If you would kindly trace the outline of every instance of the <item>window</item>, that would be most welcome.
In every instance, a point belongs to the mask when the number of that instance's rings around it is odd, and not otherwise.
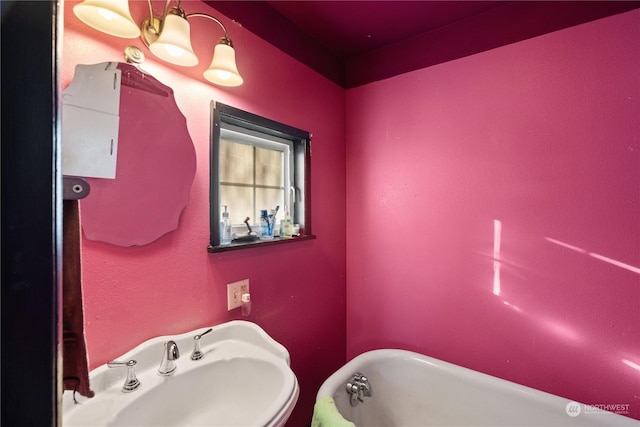
[[[291,205],[291,181],[290,176],[293,168],[291,155],[293,143],[287,140],[266,135],[259,136],[242,129],[235,129],[230,124],[229,128],[222,128],[220,132],[219,160],[220,166],[220,205],[228,207],[229,217],[232,224],[242,224],[247,215],[254,220],[260,218],[260,209],[269,209],[279,205],[283,210],[280,215]]]
[[[210,164],[210,253],[237,249],[258,245],[286,242],[315,237],[311,234],[310,199],[308,192],[310,188],[310,133],[220,103],[212,102],[212,110]],[[260,211],[274,208],[279,207],[276,217],[276,237],[272,240],[259,240]],[[285,216],[285,209],[293,222],[299,226],[299,236],[292,239],[282,239],[278,237],[279,223]],[[220,223],[225,206],[228,212],[233,239],[231,244],[221,245],[221,234]]]

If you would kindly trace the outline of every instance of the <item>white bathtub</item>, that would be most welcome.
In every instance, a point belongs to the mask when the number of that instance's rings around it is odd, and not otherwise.
[[[413,352],[401,350],[384,349],[366,352],[356,357],[329,377],[317,392],[317,401],[329,397],[334,399],[337,408],[344,418],[354,423],[356,427],[475,426],[640,426],[639,421],[494,377]],[[372,397],[360,396],[363,402],[352,408],[346,386],[354,374],[359,372],[367,377],[372,390]],[[623,413],[625,405],[614,409]]]

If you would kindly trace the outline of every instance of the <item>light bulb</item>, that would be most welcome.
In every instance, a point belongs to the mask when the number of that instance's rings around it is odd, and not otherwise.
[[[118,18],[118,15],[112,11],[103,8],[99,8],[98,11],[99,14],[104,18],[110,21],[114,20],[114,19]]]
[[[228,72],[229,71],[216,70],[215,73],[221,80],[227,80],[231,78],[232,77],[232,73]]]
[[[175,57],[179,57],[185,54],[185,50],[179,47],[170,45],[165,45],[164,47],[167,53],[172,56]]]

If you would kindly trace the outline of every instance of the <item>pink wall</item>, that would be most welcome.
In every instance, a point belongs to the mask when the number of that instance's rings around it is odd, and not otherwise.
[[[346,277],[344,99],[344,90],[287,56],[198,1],[182,1],[187,12],[210,12],[223,20],[236,47],[238,66],[246,82],[241,87],[225,89],[210,85],[200,76],[210,61],[215,42],[222,34],[212,21],[193,19],[192,35],[199,38],[193,47],[203,63],[191,69],[170,66],[155,60],[139,39],[129,40],[105,36],[79,22],[70,10],[75,2],[65,2],[65,24],[62,86],[66,87],[72,78],[75,65],[121,60],[124,47],[131,43],[142,48],[148,58],[144,68],[162,82],[174,89],[177,104],[187,119],[187,125],[196,150],[197,169],[188,204],[181,217],[179,229],[146,246],[127,249],[83,239],[83,261],[86,335],[91,369],[106,362],[148,338],[179,333],[241,317],[239,310],[226,312],[226,283],[246,278],[250,279],[253,307],[249,320],[256,322],[290,351],[294,370],[301,386],[301,394],[290,425],[303,426],[310,421],[315,394],[323,380],[344,363],[346,351],[345,300]],[[209,242],[209,102],[213,99],[309,131],[313,133],[312,181],[312,208],[314,240],[272,247],[209,255],[206,249]],[[147,12],[146,2],[131,2],[133,16],[140,22]]]
[[[629,416],[640,419],[640,50],[640,11],[633,11],[374,83],[347,91],[347,358],[381,346],[409,349],[588,404],[629,404]]]
[[[84,240],[83,257],[86,329],[91,368],[98,366],[150,337],[186,331],[240,317],[238,312],[226,312],[225,283],[249,277],[254,309],[250,318],[288,348],[303,391],[290,425],[307,424],[318,386],[348,357],[376,347],[407,348],[586,403],[629,404],[631,417],[640,418],[640,126],[636,116],[640,108],[640,56],[638,49],[640,11],[627,13],[347,91],[346,126],[343,90],[222,16],[235,45],[245,85],[225,90],[206,83],[201,77],[219,31],[209,21],[194,21],[195,48],[203,63],[189,70],[157,62],[138,40],[114,39],[80,24],[69,10],[75,2],[65,2],[63,88],[72,79],[74,64],[119,61],[126,44],[135,44],[149,55],[145,68],[175,91],[177,103],[185,115],[197,156],[197,169],[190,199],[176,231],[145,247],[127,249]],[[208,167],[209,101],[213,99],[313,132],[312,168],[314,241],[221,254],[208,254]],[[495,220],[501,221],[499,262],[494,262]],[[188,12],[212,10],[200,2],[182,1]],[[132,2],[137,20],[145,15],[145,2]]]

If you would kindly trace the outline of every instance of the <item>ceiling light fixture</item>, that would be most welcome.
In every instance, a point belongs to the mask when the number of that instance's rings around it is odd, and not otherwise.
[[[191,43],[189,18],[200,17],[212,20],[222,27],[224,34],[216,44],[212,61],[208,68],[204,71],[203,76],[210,82],[224,86],[238,86],[242,84],[243,80],[237,69],[235,58],[235,51],[231,40],[223,23],[215,17],[202,13],[186,14],[181,7],[181,0],[177,0],[177,6],[169,8],[171,0],[166,0],[162,17],[156,17],[153,11],[151,0],[147,0],[149,7],[149,17],[144,19],[139,27],[131,16],[127,0],[85,0],[73,7],[74,14],[83,22],[95,29],[114,36],[126,38],[135,38],[140,36],[144,43],[154,55],[163,60],[181,66],[194,66],[198,64],[198,59],[193,50]]]

